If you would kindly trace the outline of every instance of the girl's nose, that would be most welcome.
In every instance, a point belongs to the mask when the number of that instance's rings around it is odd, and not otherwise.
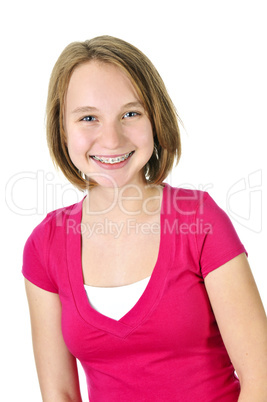
[[[122,130],[119,124],[120,123],[106,123],[102,128],[101,133],[101,137],[102,145],[106,148],[113,150],[117,149],[120,147],[122,140]]]

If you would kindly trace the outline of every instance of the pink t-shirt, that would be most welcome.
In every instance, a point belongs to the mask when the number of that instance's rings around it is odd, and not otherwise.
[[[83,284],[83,277],[81,263],[81,233],[82,201],[74,205],[49,213],[42,223],[36,227],[25,245],[24,254],[23,273],[25,277],[36,285],[48,291],[58,293],[62,304],[62,329],[64,340],[71,353],[81,362],[86,375],[90,402],[144,401],[219,402],[236,402],[240,391],[240,385],[222,340],[205,288],[204,279],[207,274],[241,253],[246,252],[238,237],[230,220],[206,192],[172,188],[166,184],[164,188],[161,212],[161,237],[158,258],[150,280],[143,294],[131,310],[118,321],[105,316],[95,310],[90,306]]]

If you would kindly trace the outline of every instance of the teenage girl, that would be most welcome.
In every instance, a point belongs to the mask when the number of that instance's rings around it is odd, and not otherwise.
[[[51,74],[47,105],[47,140],[53,160],[71,182],[87,194],[81,202],[52,212],[36,227],[25,245],[23,270],[30,310],[34,351],[43,402],[81,401],[76,359],[80,360],[86,375],[90,402],[146,401],[217,402],[267,402],[267,319],[247,259],[247,254],[228,217],[206,192],[170,187],[164,181],[181,152],[180,136],[176,112],[160,76],[146,56],[132,45],[114,37],[102,36],[88,41],[71,43],[61,54]]]

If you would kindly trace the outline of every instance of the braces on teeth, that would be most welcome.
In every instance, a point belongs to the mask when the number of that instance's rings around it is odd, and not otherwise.
[[[92,158],[99,161],[103,163],[112,164],[118,163],[123,161],[127,159],[128,158],[133,154],[133,150],[132,152],[126,154],[120,157],[110,158],[101,158],[96,156],[92,156]]]

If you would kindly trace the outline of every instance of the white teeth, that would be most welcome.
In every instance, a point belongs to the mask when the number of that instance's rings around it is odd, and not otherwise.
[[[119,163],[125,160],[130,157],[133,153],[133,151],[131,152],[126,154],[120,157],[110,158],[101,158],[96,156],[92,156],[92,158],[106,164],[114,164]]]

